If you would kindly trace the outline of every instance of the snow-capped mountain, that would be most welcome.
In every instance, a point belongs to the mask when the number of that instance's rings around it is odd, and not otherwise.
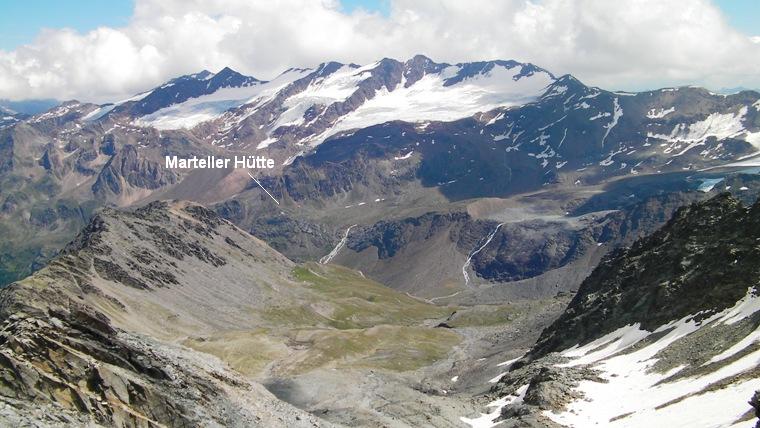
[[[128,113],[137,125],[168,129],[189,129],[207,121],[214,131],[213,141],[221,146],[246,137],[246,143],[262,148],[280,140],[315,146],[339,131],[360,128],[393,120],[416,121],[450,121],[498,107],[523,105],[538,98],[555,79],[552,74],[531,64],[524,64],[513,61],[492,61],[451,65],[436,63],[423,56],[417,56],[405,62],[386,59],[364,66],[332,62],[324,63],[313,69],[290,69],[271,81],[261,81],[226,69],[215,75],[206,71],[172,80],[115,108],[111,114]]]
[[[247,88],[263,83],[252,77],[245,76],[229,68],[225,68],[215,74],[205,70],[195,74],[182,76],[171,80],[145,94],[140,94],[128,100],[115,109],[114,113],[125,112],[134,117],[140,117],[151,114],[161,109],[172,105],[181,104],[188,100],[216,93],[225,89],[234,88]]]
[[[311,69],[290,69],[268,82],[226,68],[215,74],[207,71],[175,78],[156,88],[128,99],[100,106],[70,102],[30,119],[36,123],[79,121],[81,126],[102,124],[105,129],[153,129],[170,132],[188,132],[213,147],[238,150],[265,150],[281,162],[309,152],[327,140],[376,125],[400,121],[419,124],[434,122],[450,123],[476,118],[476,126],[459,132],[470,140],[490,139],[496,146],[519,157],[525,155],[548,171],[595,167],[635,174],[648,168],[653,171],[694,167],[741,158],[760,148],[760,94],[749,91],[723,96],[695,87],[669,88],[638,93],[613,92],[587,86],[570,75],[559,77],[535,65],[510,61],[491,61],[454,64],[438,63],[420,55],[403,62],[387,58],[365,66],[328,62]],[[651,154],[661,159],[653,163]]]
[[[526,152],[547,171],[573,168],[580,169],[622,170],[629,174],[636,174],[644,170],[653,172],[676,169],[691,169],[728,161],[760,151],[760,93],[744,92],[728,96],[714,94],[699,88],[669,88],[638,93],[613,92],[586,86],[571,76],[563,76],[550,86],[538,101],[519,109],[503,109],[491,112],[480,120],[488,120],[483,132],[493,137],[494,142],[508,142],[507,151]]]
[[[96,109],[90,105],[80,108],[81,115],[71,115],[72,105],[66,104],[31,120],[40,122],[61,116],[86,122],[99,122],[124,127],[153,128],[164,131],[189,132],[213,146],[229,149],[268,150],[281,161],[308,152],[331,137],[380,124],[397,121],[416,123],[456,121],[478,115],[479,126],[474,131],[507,145],[504,150],[529,154],[546,169],[582,168],[594,165],[636,173],[647,167],[646,154],[656,153],[665,159],[655,171],[672,167],[687,168],[700,163],[729,160],[750,154],[760,146],[760,95],[752,91],[724,96],[693,87],[672,88],[636,93],[613,92],[587,86],[569,75],[558,78],[537,66],[513,61],[492,61],[454,64],[437,63],[421,55],[403,62],[387,58],[365,66],[327,62],[313,69],[290,69],[268,82],[246,76],[227,68],[215,74],[206,71],[173,79],[155,89]],[[575,166],[571,159],[591,156]]]

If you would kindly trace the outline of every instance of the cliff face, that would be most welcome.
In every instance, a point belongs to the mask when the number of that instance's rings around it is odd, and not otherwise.
[[[178,182],[178,175],[172,171],[164,169],[159,163],[140,156],[136,148],[131,145],[125,145],[119,152],[112,156],[100,172],[92,188],[93,193],[97,196],[105,198],[109,196],[117,197],[122,195],[132,188],[137,189],[153,190]]]

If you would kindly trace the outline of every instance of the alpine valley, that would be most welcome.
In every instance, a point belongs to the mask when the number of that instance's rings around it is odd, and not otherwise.
[[[199,426],[576,427],[751,427],[760,423],[760,92],[717,94],[696,86],[631,93],[589,87],[571,75],[557,76],[537,65],[499,60],[445,65],[420,55],[404,61],[386,58],[367,65],[327,62],[310,69],[290,69],[267,81],[229,69],[181,76],[123,101],[100,105],[70,100],[33,116],[0,106],[0,354],[0,426],[62,426],[177,427]],[[270,159],[274,168],[166,168],[166,159],[244,159]]]

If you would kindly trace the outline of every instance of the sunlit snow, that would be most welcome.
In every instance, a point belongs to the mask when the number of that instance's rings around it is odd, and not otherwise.
[[[189,99],[181,103],[166,107],[136,120],[135,124],[141,126],[152,126],[160,130],[191,128],[203,122],[215,119],[229,109],[270,97],[288,84],[308,73],[303,70],[292,70],[282,74],[270,82],[260,83],[242,87],[228,87],[222,88],[211,94]]]
[[[529,77],[514,78],[522,71],[520,66],[509,69],[497,65],[490,72],[472,77],[450,86],[444,86],[447,74],[428,74],[408,88],[399,85],[391,91],[384,88],[377,92],[375,96],[341,119],[330,131],[328,136],[341,131],[357,128],[362,128],[394,120],[413,122],[428,120],[443,121],[450,121],[469,116],[478,112],[487,111],[503,106],[523,105],[537,99],[553,81],[552,77],[545,72],[537,73]]]

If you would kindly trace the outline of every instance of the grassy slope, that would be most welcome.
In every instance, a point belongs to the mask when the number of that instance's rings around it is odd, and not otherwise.
[[[452,312],[451,308],[438,307],[410,297],[365,278],[357,272],[346,268],[309,263],[293,269],[293,277],[304,284],[313,296],[312,301],[295,306],[281,306],[267,309],[263,315],[267,325],[252,331],[231,331],[215,337],[187,339],[185,344],[199,350],[213,354],[230,363],[232,367],[248,375],[259,375],[267,367],[279,374],[301,373],[320,367],[359,367],[385,369],[397,371],[413,370],[430,364],[444,357],[460,340],[459,335],[447,329],[432,327],[432,320],[441,320]]]

